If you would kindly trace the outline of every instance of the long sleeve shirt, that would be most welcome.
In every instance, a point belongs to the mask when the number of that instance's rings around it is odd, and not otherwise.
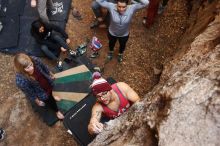
[[[120,14],[117,10],[117,4],[115,4],[108,2],[104,0],[96,0],[102,7],[107,8],[110,14],[110,20],[109,33],[114,36],[121,37],[128,36],[129,34],[129,27],[133,14],[138,10],[143,8],[150,3],[149,2],[148,0],[139,0],[142,2],[133,4],[130,5],[127,5],[126,11],[122,14]]]
[[[41,99],[39,100],[44,100],[48,99],[48,96],[44,89],[43,90],[39,83],[35,80],[27,78],[26,76],[20,73],[16,73],[16,84],[17,86],[26,96],[28,98],[32,101],[33,101],[37,98]],[[43,74],[50,84],[52,87],[53,85],[53,81],[50,76],[50,73],[47,66],[42,63],[40,59],[35,57],[31,57],[33,60],[35,66],[40,73]]]

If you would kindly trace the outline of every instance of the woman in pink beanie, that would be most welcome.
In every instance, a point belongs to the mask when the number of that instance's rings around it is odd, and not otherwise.
[[[113,119],[119,116],[125,112],[132,104],[136,102],[140,99],[136,92],[128,85],[127,84],[123,82],[119,82],[112,85],[111,85],[103,78],[102,78],[100,73],[96,72],[94,72],[92,77],[93,79],[93,83],[91,84],[91,88],[94,96],[98,99],[96,103],[93,107],[92,109],[92,113],[89,125],[88,126],[88,130],[90,134],[96,134],[100,133],[103,129],[103,125],[100,121],[102,115],[107,117],[111,119]]]

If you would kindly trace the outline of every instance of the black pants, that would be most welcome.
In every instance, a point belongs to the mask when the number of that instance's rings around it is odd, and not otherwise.
[[[129,35],[127,36],[121,37],[113,36],[108,32],[109,45],[109,49],[110,51],[114,51],[115,43],[116,45],[117,40],[119,40],[119,46],[120,44],[119,48],[119,52],[121,55],[124,51],[126,46],[127,40],[128,42]]]
[[[47,105],[52,108],[55,112],[58,112],[58,108],[55,100],[52,95],[50,95],[47,100],[44,101],[46,104]]]

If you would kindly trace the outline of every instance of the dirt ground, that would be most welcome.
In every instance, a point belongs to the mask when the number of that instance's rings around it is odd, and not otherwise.
[[[158,83],[160,72],[162,71],[164,62],[174,54],[178,49],[177,45],[186,27],[187,13],[186,7],[183,6],[186,4],[185,0],[181,0],[173,1],[172,9],[167,7],[164,13],[158,16],[153,26],[149,29],[145,28],[142,23],[142,18],[145,13],[145,9],[137,12],[132,21],[130,32],[130,36],[125,53],[124,60],[121,64],[117,62],[117,57],[118,45],[116,45],[114,57],[112,61],[105,65],[104,64],[108,49],[108,43],[106,29],[99,28],[92,30],[89,27],[94,17],[90,6],[92,0],[87,0],[75,1],[73,0],[72,5],[78,9],[84,18],[80,21],[76,19],[70,14],[66,29],[67,32],[71,40],[71,45],[74,49],[78,45],[84,42],[87,37],[91,39],[94,34],[101,40],[103,47],[100,52],[100,56],[97,58],[92,60],[94,64],[100,67],[104,67],[103,75],[106,77],[112,76],[118,81],[122,81],[127,83],[138,92],[141,98],[156,84]],[[0,126],[5,128],[7,133],[6,139],[0,143],[0,145],[61,145],[66,146],[70,145],[72,146],[77,144],[72,137],[68,134],[63,126],[62,122],[59,122],[52,127],[46,126],[32,110],[29,104],[16,87],[14,79],[13,56],[4,54],[0,54],[0,72],[1,70],[0,79]],[[87,56],[92,52],[88,48]]]

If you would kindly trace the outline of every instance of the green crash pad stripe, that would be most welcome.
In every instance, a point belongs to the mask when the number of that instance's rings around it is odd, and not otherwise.
[[[74,67],[64,71],[57,73],[53,76],[55,76],[55,78],[59,78],[71,75],[75,74],[84,73],[82,72],[87,72],[90,70],[84,65],[79,65],[81,66]]]
[[[69,100],[71,101],[78,102],[88,95],[88,93],[80,93],[66,92],[59,92],[53,91],[52,94],[53,92],[53,96],[58,96],[62,99]]]
[[[73,106],[77,104],[77,102],[63,99],[62,100],[57,102],[57,105],[60,110],[64,113],[65,113],[70,110]]]
[[[74,82],[62,83],[58,83],[54,84],[53,91],[69,92],[83,93],[87,93],[90,92],[90,88],[89,87],[91,83],[89,82],[91,81],[86,80],[88,81],[78,81]]]
[[[58,78],[54,81],[55,85],[57,83],[66,83],[75,81],[79,81],[90,80],[91,78],[91,72],[89,71],[87,72],[76,74],[71,75],[59,78]]]

